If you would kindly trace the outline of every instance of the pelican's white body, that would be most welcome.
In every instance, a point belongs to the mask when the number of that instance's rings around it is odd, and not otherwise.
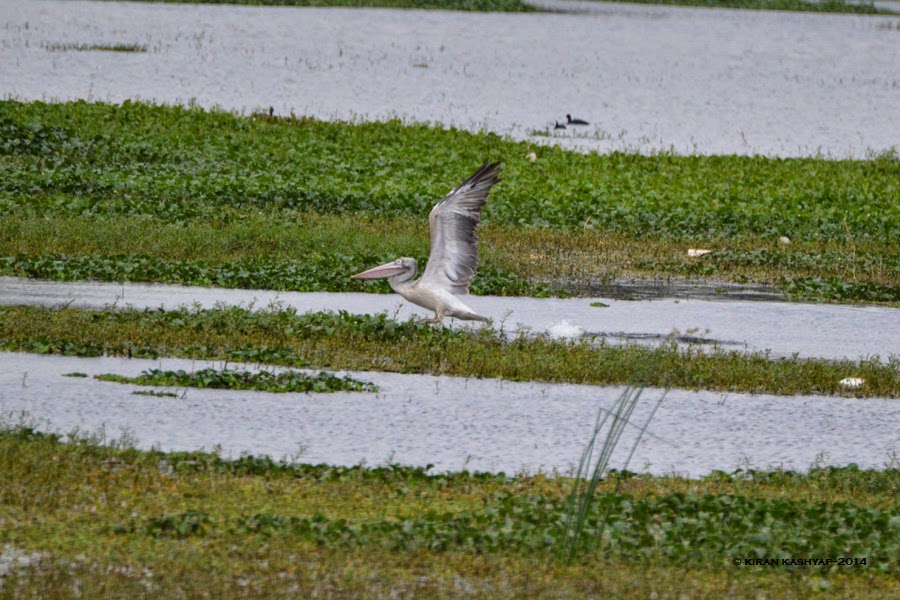
[[[450,292],[447,288],[428,284],[424,279],[417,281],[411,281],[417,270],[413,270],[411,275],[402,274],[388,279],[392,289],[404,298],[412,303],[435,312],[435,320],[438,321],[445,316],[449,316],[462,319],[486,321],[489,320],[477,314],[456,295]]]
[[[457,296],[468,294],[469,284],[477,269],[478,259],[476,230],[480,220],[480,215],[491,187],[499,181],[500,165],[485,163],[471,176],[455,188],[431,210],[429,217],[432,248],[426,268],[421,279],[414,281],[418,271],[418,262],[412,258],[401,258],[352,276],[361,279],[388,278],[392,289],[410,302],[435,312],[435,322],[446,316],[470,320],[489,321],[485,317],[478,315]]]

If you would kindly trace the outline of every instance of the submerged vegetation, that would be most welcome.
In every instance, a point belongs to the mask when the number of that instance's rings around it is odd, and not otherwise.
[[[538,9],[521,0],[148,0],[153,2],[187,4],[232,4],[262,6],[328,7],[379,8],[408,9],[429,9],[475,11],[506,12],[532,12]]]
[[[262,391],[278,393],[298,392],[305,393],[324,393],[340,391],[377,391],[378,387],[371,383],[357,380],[349,376],[340,377],[324,372],[314,375],[293,371],[275,373],[267,371],[243,371],[224,369],[204,369],[193,372],[187,372],[183,370],[165,371],[158,369],[150,369],[135,377],[130,377],[112,374],[95,375],[96,380],[141,385],[189,387],[217,389]]]
[[[147,45],[125,43],[107,44],[62,43],[55,43],[53,44],[45,44],[41,46],[49,51],[57,52],[76,51],[98,51],[121,52],[136,52],[140,53],[147,52]]]
[[[855,396],[900,397],[900,359],[893,357],[882,363],[878,357],[837,361],[791,357],[775,359],[764,353],[749,353],[697,346],[679,347],[673,342],[656,347],[609,345],[589,339],[562,341],[524,331],[497,332],[490,328],[453,330],[414,321],[398,322],[383,315],[352,315],[344,312],[297,314],[295,310],[226,308],[207,310],[94,311],[24,307],[0,307],[0,349],[52,354],[87,356],[179,357],[348,370],[370,370],[593,384],[636,384],[648,386],[782,394],[846,394]],[[859,388],[845,390],[838,382],[847,377],[860,377],[867,383]]]
[[[321,122],[309,118],[252,116],[131,102],[50,104],[2,101],[0,113],[0,272],[36,277],[180,282],[243,287],[336,291],[350,289],[349,274],[401,254],[423,259],[428,255],[427,211],[468,171],[488,158],[504,161],[503,182],[492,193],[482,230],[482,267],[475,281],[475,293],[544,295],[561,289],[576,293],[621,277],[663,278],[670,276],[777,285],[799,298],[898,303],[900,252],[891,241],[900,237],[900,162],[893,153],[866,160],[772,159],[765,157],[584,154],[507,139],[496,135],[391,121],[380,123]],[[714,252],[696,260],[685,255],[688,247],[710,247]],[[387,291],[385,283],[351,288]],[[526,157],[532,151],[540,158],[532,164]]]
[[[593,501],[587,504],[578,540],[583,549],[571,564],[557,559],[557,547],[565,537],[570,480],[564,477],[468,473],[430,473],[428,469],[392,465],[372,468],[298,464],[249,455],[229,460],[212,453],[137,451],[126,441],[103,442],[103,438],[41,434],[30,427],[5,425],[0,432],[0,470],[5,484],[0,489],[0,547],[18,548],[37,557],[31,567],[13,568],[0,581],[0,597],[68,597],[74,589],[91,598],[141,596],[149,587],[156,595],[234,597],[279,597],[283,594],[369,596],[400,589],[400,596],[456,596],[495,598],[599,595],[641,599],[663,593],[746,597],[828,591],[851,597],[885,597],[894,588],[900,556],[897,493],[900,469],[815,468],[805,475],[786,471],[718,473],[699,481],[615,471],[597,482]],[[851,557],[850,564],[824,563],[799,567],[782,559]],[[752,563],[757,558],[773,559],[774,566]]]

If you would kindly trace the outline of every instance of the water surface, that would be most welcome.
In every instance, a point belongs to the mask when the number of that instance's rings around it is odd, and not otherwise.
[[[328,119],[382,119],[396,117],[506,133],[521,138],[550,133],[535,140],[585,149],[651,152],[672,149],[679,153],[862,156],[898,145],[900,131],[900,39],[896,17],[886,17],[569,2],[553,4],[589,10],[588,14],[517,14],[403,10],[181,5],[102,2],[0,0],[0,95],[28,99],[90,99],[116,102],[138,98],[247,111],[272,108],[278,114],[306,114]],[[56,50],[68,44],[115,44],[145,44],[145,53]],[[569,113],[588,120],[591,126],[552,133],[552,124]]]
[[[132,395],[133,390],[151,388],[62,376],[66,372],[136,374],[150,368],[197,370],[222,364],[202,361],[59,357],[0,352],[0,414],[14,416],[24,410],[33,419],[44,419],[42,430],[94,432],[103,427],[110,439],[126,431],[138,438],[141,448],[157,445],[164,450],[193,450],[220,446],[225,454],[235,457],[244,452],[282,457],[299,455],[303,462],[347,465],[397,463],[422,466],[433,463],[437,470],[535,471],[568,470],[576,464],[591,433],[598,408],[611,406],[622,388],[527,383],[384,373],[351,373],[357,378],[373,381],[381,387],[380,393],[280,394],[178,388],[178,399]],[[896,400],[803,396],[791,398],[760,395],[670,391],[654,418],[648,435],[641,441],[629,468],[661,475],[675,472],[697,477],[716,469],[729,471],[741,467],[779,467],[804,470],[815,464],[844,465],[853,462],[863,467],[883,468],[900,449],[900,410]],[[631,420],[642,425],[660,390],[648,390]],[[610,466],[620,469],[628,451],[620,451]],[[635,429],[630,427],[620,444],[629,449]]]
[[[900,351],[900,311],[883,307],[753,301],[719,301],[680,299],[660,299],[649,301],[626,301],[607,298],[548,298],[468,296],[465,302],[477,312],[494,319],[494,327],[512,331],[521,327],[562,337],[599,336],[614,341],[658,343],[671,337],[708,343],[741,350],[771,351],[774,356],[798,355],[834,359],[879,356],[883,359]],[[402,320],[415,316],[430,318],[434,314],[408,303],[397,295],[354,293],[308,293],[229,289],[131,283],[63,282],[0,277],[0,305],[68,306],[97,309],[111,306],[139,308],[176,308],[180,306],[214,307],[218,304],[264,308],[274,303],[301,311],[345,310],[357,314],[385,313]],[[457,326],[460,322],[447,318],[447,325]],[[590,306],[600,301],[608,307]]]

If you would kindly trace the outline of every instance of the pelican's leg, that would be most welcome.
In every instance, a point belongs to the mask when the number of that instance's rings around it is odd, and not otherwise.
[[[430,322],[434,324],[438,324],[442,323],[442,320],[444,316],[444,312],[440,306],[435,309],[435,316]]]

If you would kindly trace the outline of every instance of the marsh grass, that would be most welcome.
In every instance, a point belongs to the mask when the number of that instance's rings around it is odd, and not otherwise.
[[[121,106],[94,103],[47,104],[0,101],[1,163],[5,172],[0,184],[0,210],[21,215],[139,217],[178,223],[199,219],[221,222],[222,217],[270,211],[299,210],[309,212],[416,218],[421,224],[433,205],[486,157],[504,161],[503,182],[492,191],[484,221],[507,225],[553,226],[573,230],[586,227],[641,236],[687,239],[750,237],[761,239],[823,240],[852,238],[854,242],[895,238],[900,226],[900,209],[890,200],[896,197],[900,162],[888,156],[868,160],[772,159],[762,157],[607,154],[585,154],[511,140],[494,134],[395,121],[368,123],[324,122],[305,117],[236,116],[232,114],[125,101]],[[539,158],[533,164],[524,157],[533,151]]]
[[[227,369],[202,369],[198,371],[188,372],[183,370],[165,371],[158,369],[147,370],[135,377],[129,377],[112,374],[94,375],[96,380],[126,384],[237,390],[249,390],[282,393],[296,392],[305,393],[326,393],[340,391],[361,391],[371,392],[378,391],[378,387],[371,383],[357,380],[349,376],[340,377],[324,372],[314,375],[293,371],[287,371],[275,373],[267,371],[242,371]]]
[[[862,470],[854,467],[815,469],[806,474],[779,471],[720,473],[700,481],[620,472],[596,484],[599,501],[588,511],[585,541],[601,522],[608,522],[608,543],[602,553],[586,549],[571,565],[554,561],[556,544],[562,537],[571,479],[554,475],[496,475],[464,472],[432,473],[423,468],[310,465],[250,456],[228,459],[213,453],[139,451],[130,440],[112,440],[101,434],[60,436],[41,433],[32,425],[5,423],[0,432],[0,519],[0,548],[7,544],[42,556],[32,569],[15,570],[0,581],[0,597],[70,598],[75,591],[94,598],[143,596],[148,589],[161,596],[274,597],[291,594],[367,597],[387,594],[436,597],[468,596],[485,598],[593,594],[630,598],[678,593],[755,598],[761,589],[777,597],[825,588],[850,597],[884,597],[895,586],[899,547],[892,526],[898,512],[896,493],[900,469]],[[849,569],[732,567],[731,556],[868,556],[868,566]]]
[[[792,357],[774,359],[765,353],[748,353],[698,346],[680,347],[668,342],[656,347],[632,345],[612,346],[586,339],[569,343],[525,331],[497,332],[490,328],[458,329],[434,327],[414,320],[398,322],[383,314],[316,313],[298,314],[294,310],[275,307],[258,311],[236,308],[162,311],[50,309],[31,307],[0,307],[0,349],[51,354],[86,356],[181,357],[339,370],[382,371],[593,384],[634,384],[653,387],[769,393],[781,395],[816,394],[887,397],[900,397],[900,367],[896,355],[883,362],[877,357],[838,361]],[[845,391],[838,382],[848,376],[865,378],[866,386]]]
[[[39,277],[161,281],[335,291],[347,289],[349,271],[402,254],[424,259],[428,254],[427,214],[433,204],[486,156],[504,160],[504,179],[492,193],[481,232],[483,258],[475,293],[542,294],[583,289],[621,277],[662,278],[709,278],[789,287],[792,297],[896,303],[900,275],[895,239],[900,235],[900,214],[897,202],[900,162],[886,154],[863,161],[621,154],[587,155],[515,141],[495,135],[393,121],[378,123],[329,123],[303,117],[249,116],[127,101],[120,106],[84,103],[51,104],[0,101],[0,251],[3,272]],[[715,249],[700,261],[685,256],[691,246]],[[815,280],[831,282],[827,285],[787,284]],[[788,247],[777,244],[782,235],[794,241]],[[533,164],[523,157],[532,152],[539,156]]]
[[[567,507],[564,531],[559,548],[560,557],[569,563],[575,559],[579,552],[584,550],[584,534],[588,513],[595,498],[600,481],[607,470],[614,451],[618,444],[626,425],[630,425],[631,416],[639,401],[643,390],[627,387],[609,409],[599,408],[592,435],[582,454],[575,476]],[[599,528],[587,539],[587,551],[595,550],[598,546],[602,547],[606,525],[614,501],[607,501],[607,510],[602,519]],[[638,444],[664,398],[664,393],[654,407],[633,443],[621,470],[626,472]],[[610,419],[612,419],[602,438],[602,444],[595,462],[594,451],[597,439]],[[611,498],[618,499],[619,485],[612,492]]]
[[[413,256],[425,265],[429,249],[427,226],[420,220],[406,217],[389,218],[293,213],[239,215],[236,211],[225,223],[191,222],[190,226],[131,217],[100,219],[93,217],[23,217],[11,215],[0,222],[0,274],[59,280],[143,281],[227,287],[305,291],[359,291],[391,293],[387,283],[363,284],[349,280],[349,275],[400,256]],[[656,281],[665,274],[670,282],[707,280],[772,286],[798,299],[900,303],[900,252],[887,241],[858,242],[850,246],[839,240],[794,243],[787,250],[775,240],[737,240],[713,244],[714,251],[698,259],[688,257],[686,250],[699,242],[633,236],[586,229],[571,231],[541,227],[519,227],[487,224],[480,229],[481,265],[472,287],[473,294],[542,296],[591,293],[599,285],[637,279]]]

